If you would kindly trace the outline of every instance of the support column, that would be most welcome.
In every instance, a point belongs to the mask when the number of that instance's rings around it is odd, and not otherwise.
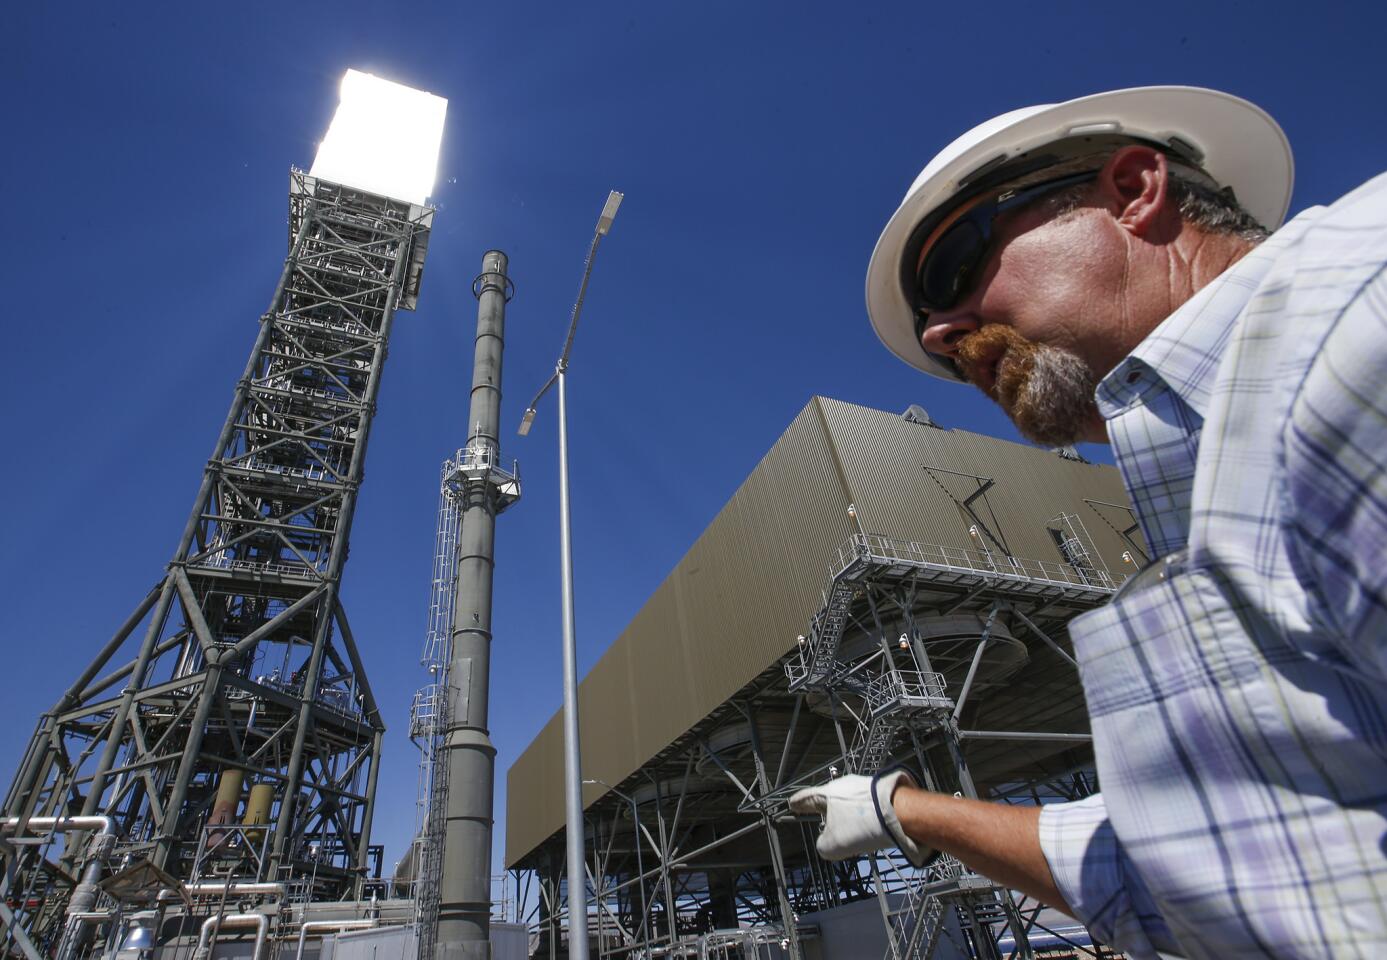
[[[710,869],[706,874],[710,901],[709,905],[711,921],[714,928],[723,930],[734,928],[738,925],[736,896],[737,874],[734,869]]]
[[[357,900],[362,898],[365,883],[369,869],[369,856],[370,842],[383,746],[383,731],[378,728],[373,737],[371,749],[371,765],[368,775],[366,802],[361,829],[357,862],[358,877],[355,886]]]
[[[677,911],[670,878],[669,864],[670,858],[670,843],[663,812],[663,791],[660,783],[652,779],[656,792],[656,809],[660,852],[660,874],[664,897],[668,943],[672,944],[678,937]]]
[[[802,956],[796,925],[797,921],[789,895],[788,882],[778,830],[774,821],[763,809],[762,818],[767,834],[768,842],[779,898],[781,917],[787,943],[790,960],[799,960]],[[744,714],[748,722],[758,784],[763,796],[771,792],[754,711],[749,702]]]

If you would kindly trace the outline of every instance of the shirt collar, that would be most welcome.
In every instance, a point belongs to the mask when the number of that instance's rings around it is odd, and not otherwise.
[[[1281,250],[1298,238],[1318,215],[1320,208],[1313,208],[1302,213],[1213,280],[1160,323],[1150,334],[1099,383],[1096,396],[1100,412],[1108,421],[1121,414],[1161,382],[1183,400],[1201,419],[1205,416],[1217,370],[1234,323],[1261,284]]]

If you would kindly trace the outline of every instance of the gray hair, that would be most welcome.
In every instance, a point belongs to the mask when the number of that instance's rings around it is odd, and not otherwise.
[[[1170,178],[1170,192],[1184,221],[1208,233],[1227,235],[1255,243],[1266,239],[1270,232],[1239,204],[1231,188],[1215,189],[1202,183],[1187,179],[1172,172]]]
[[[1254,243],[1264,241],[1271,233],[1239,204],[1231,188],[1218,188],[1200,171],[1190,171],[1190,176],[1172,162],[1169,175],[1169,190],[1183,221],[1210,234],[1231,236]],[[1090,198],[1093,185],[1085,183],[1061,192],[1048,200],[1057,216],[1064,216],[1077,210]]]

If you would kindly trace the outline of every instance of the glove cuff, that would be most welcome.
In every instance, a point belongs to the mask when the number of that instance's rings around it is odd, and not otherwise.
[[[913,866],[921,868],[936,858],[939,852],[932,848],[920,845],[906,834],[896,814],[892,800],[895,789],[902,784],[917,788],[916,782],[907,770],[900,767],[877,774],[873,780],[871,792],[877,815],[885,830]]]

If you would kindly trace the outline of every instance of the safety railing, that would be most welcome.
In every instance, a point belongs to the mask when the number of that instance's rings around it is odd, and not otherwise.
[[[793,689],[807,677],[809,672],[809,668],[801,648],[798,658],[787,661],[785,665],[785,671],[791,688]]]
[[[509,470],[502,465],[498,452],[493,445],[482,443],[460,449],[453,463],[454,470],[468,478],[486,478],[499,485],[508,481],[515,481],[519,478],[518,464],[512,460]]]
[[[274,463],[259,457],[251,457],[241,462],[228,465],[258,472],[316,481],[340,482],[340,480],[319,464],[313,463],[307,466],[297,466]]]
[[[835,577],[861,559],[941,567],[965,573],[1008,577],[1062,586],[1070,586],[1114,592],[1118,585],[1109,574],[1100,570],[1081,570],[1063,562],[1018,558],[1000,553],[974,551],[969,549],[902,540],[871,534],[855,534],[839,548],[835,567],[829,571]]]
[[[898,704],[916,705],[936,701],[942,706],[949,704],[944,675],[935,672],[905,671],[893,669],[871,679],[866,686],[865,697],[869,713],[874,717]]]
[[[222,551],[197,561],[195,565],[205,567],[229,570],[244,570],[264,574],[273,574],[290,577],[307,578],[311,579],[320,577],[319,572],[301,564],[293,565],[242,559],[228,556]]]
[[[410,739],[418,739],[431,736],[438,731],[446,720],[444,710],[446,703],[443,686],[439,684],[428,684],[416,692],[411,705],[410,720]]]
[[[967,871],[963,863],[953,856],[946,853],[939,856],[928,868],[928,881],[933,882],[956,879],[962,876]]]

